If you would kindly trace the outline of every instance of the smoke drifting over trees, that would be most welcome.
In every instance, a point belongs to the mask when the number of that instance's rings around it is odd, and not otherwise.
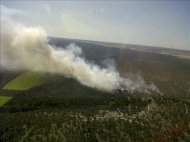
[[[159,92],[158,88],[153,84],[147,85],[141,77],[137,75],[136,79],[123,78],[115,68],[110,66],[110,64],[108,68],[102,68],[97,65],[90,63],[80,56],[82,52],[81,48],[74,44],[71,44],[64,48],[54,47],[48,44],[47,35],[42,27],[27,27],[24,25],[10,20],[1,19],[1,57],[0,66],[5,69],[13,71],[29,71],[44,72],[60,74],[64,76],[69,78],[73,78],[77,80],[81,83],[90,87],[96,88],[102,90],[110,92],[116,89],[128,90],[129,91],[147,92],[152,91]]]

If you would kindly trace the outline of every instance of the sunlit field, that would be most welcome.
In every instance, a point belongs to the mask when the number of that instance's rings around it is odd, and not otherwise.
[[[3,88],[3,89],[8,90],[27,90],[36,86],[38,86],[44,84],[45,80],[44,82],[44,77],[41,75],[37,73],[29,72],[25,72],[27,73],[24,73],[12,80],[6,84]]]
[[[0,96],[0,106],[2,106],[12,98],[13,97],[5,96]]]

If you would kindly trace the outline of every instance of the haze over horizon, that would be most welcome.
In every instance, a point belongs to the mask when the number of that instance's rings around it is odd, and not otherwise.
[[[1,18],[7,18],[2,16],[2,12],[10,16],[16,21],[24,24],[30,27],[40,26],[47,31],[48,36],[69,38],[90,40],[101,41],[116,42],[130,44],[146,45],[164,47],[190,50],[190,30],[189,26],[190,24],[190,1],[183,0],[181,1],[105,1],[58,1],[24,1],[20,0],[14,1],[9,1],[1,0]]]

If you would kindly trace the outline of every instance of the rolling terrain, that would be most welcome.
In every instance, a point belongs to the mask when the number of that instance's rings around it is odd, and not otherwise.
[[[190,104],[188,101],[190,98],[190,67],[189,52],[181,51],[177,52],[155,47],[149,48],[132,45],[127,48],[122,47],[118,44],[90,41],[55,38],[49,38],[49,44],[63,48],[73,42],[81,48],[83,52],[82,56],[90,63],[97,64],[102,67],[107,67],[106,61],[110,63],[125,77],[134,78],[138,80],[138,76],[141,76],[147,84],[154,83],[162,93],[162,96],[154,93],[147,95],[146,92],[142,93],[136,92],[132,93],[125,91],[118,90],[109,93],[82,85],[78,81],[55,74],[44,73],[38,74],[31,72],[14,72],[2,71],[0,84],[1,88],[0,93],[0,141],[44,141],[48,142],[57,141],[146,141],[153,141],[157,142],[164,141],[190,141]],[[173,53],[188,56],[188,58],[182,58],[172,55]],[[171,54],[162,54],[167,51]]]
[[[189,98],[190,94],[190,60],[186,59],[182,59],[175,56],[166,54],[162,54],[162,48],[152,47],[150,51],[146,51],[151,47],[138,46],[132,45],[124,45],[128,48],[120,48],[119,44],[114,44],[119,46],[113,47],[114,43],[111,48],[110,45],[112,43],[101,43],[102,45],[99,43],[87,41],[70,40],[64,39],[54,38],[50,40],[50,44],[62,47],[66,46],[68,44],[73,42],[83,49],[84,57],[89,61],[94,62],[100,66],[104,66],[104,60],[108,59],[112,59],[115,61],[115,65],[117,69],[123,76],[130,74],[130,73],[135,74],[140,74],[144,79],[148,83],[152,82],[156,84],[163,92],[167,96],[178,97],[182,97]],[[189,51],[184,51],[179,50],[179,53],[182,54],[182,53],[187,54],[190,58]],[[168,52],[173,49],[164,49],[163,47],[163,52]],[[173,53],[178,51],[174,49]],[[142,50],[136,50],[140,48]],[[110,46],[105,46],[108,44]]]

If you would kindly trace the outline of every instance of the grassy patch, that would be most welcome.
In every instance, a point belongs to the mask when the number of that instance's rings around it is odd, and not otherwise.
[[[32,72],[27,72],[25,73],[24,73],[17,77],[13,80],[7,83],[3,88],[3,89],[12,90],[27,90],[36,86],[38,86],[44,84],[45,81],[43,80],[45,80],[43,75],[41,74],[36,73]]]
[[[12,98],[13,97],[5,96],[0,96],[0,106],[2,106]]]

